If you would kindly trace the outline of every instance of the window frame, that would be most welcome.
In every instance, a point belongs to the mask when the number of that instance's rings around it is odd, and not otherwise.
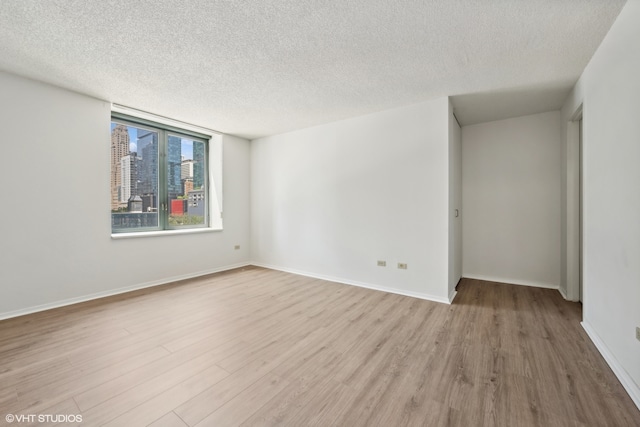
[[[154,227],[129,228],[115,229],[111,226],[111,238],[190,233],[202,231],[215,231],[223,228],[212,228],[211,211],[211,191],[210,148],[213,132],[204,133],[166,123],[164,120],[156,121],[117,111],[111,110],[110,124],[115,123],[155,132],[158,136],[157,181],[157,203],[158,225]],[[205,195],[204,220],[203,224],[187,225],[170,225],[169,221],[170,213],[169,187],[168,178],[168,162],[169,136],[184,138],[204,144],[204,165],[203,190]]]

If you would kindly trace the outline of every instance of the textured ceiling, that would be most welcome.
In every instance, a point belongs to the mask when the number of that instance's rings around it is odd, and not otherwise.
[[[0,0],[0,69],[132,107],[249,138],[274,134],[453,94],[455,112],[462,125],[558,109],[626,1],[620,0],[198,0],[108,0]]]

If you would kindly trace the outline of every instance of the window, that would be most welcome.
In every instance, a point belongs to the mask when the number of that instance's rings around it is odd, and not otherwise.
[[[210,199],[212,195],[217,199],[214,184],[214,192],[210,187],[209,155],[210,141],[214,136],[113,112],[110,129],[111,161],[110,191],[111,195],[111,225],[113,234],[124,233],[202,228],[221,228],[221,222],[216,219],[222,215],[218,208],[212,215]],[[216,200],[213,206],[217,207],[221,204]]]

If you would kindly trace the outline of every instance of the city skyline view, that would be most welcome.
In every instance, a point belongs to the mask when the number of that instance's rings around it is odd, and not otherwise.
[[[148,132],[147,130],[128,125],[124,125],[127,129],[129,136],[130,140],[129,145],[129,150],[132,152],[137,152],[137,147],[138,139],[137,135],[139,129],[143,132]],[[193,141],[185,138],[181,138],[181,151],[183,156],[187,159],[193,160],[193,148],[192,143]],[[114,122],[111,122],[110,131],[113,132],[118,123]]]
[[[205,143],[158,129],[137,127],[133,125],[111,121],[111,197],[112,229],[155,228],[159,227],[161,214],[168,215],[169,226],[195,225],[204,223],[205,215],[206,196],[204,191],[205,177]],[[164,182],[159,182],[160,176],[164,176]],[[165,168],[160,175],[160,167]]]

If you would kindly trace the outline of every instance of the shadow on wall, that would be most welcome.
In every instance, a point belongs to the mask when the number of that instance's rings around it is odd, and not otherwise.
[[[574,82],[558,82],[553,84],[520,87],[452,96],[450,100],[454,108],[454,112],[459,121],[461,126],[465,126],[498,120],[559,110],[562,108],[563,104],[571,90]]]

